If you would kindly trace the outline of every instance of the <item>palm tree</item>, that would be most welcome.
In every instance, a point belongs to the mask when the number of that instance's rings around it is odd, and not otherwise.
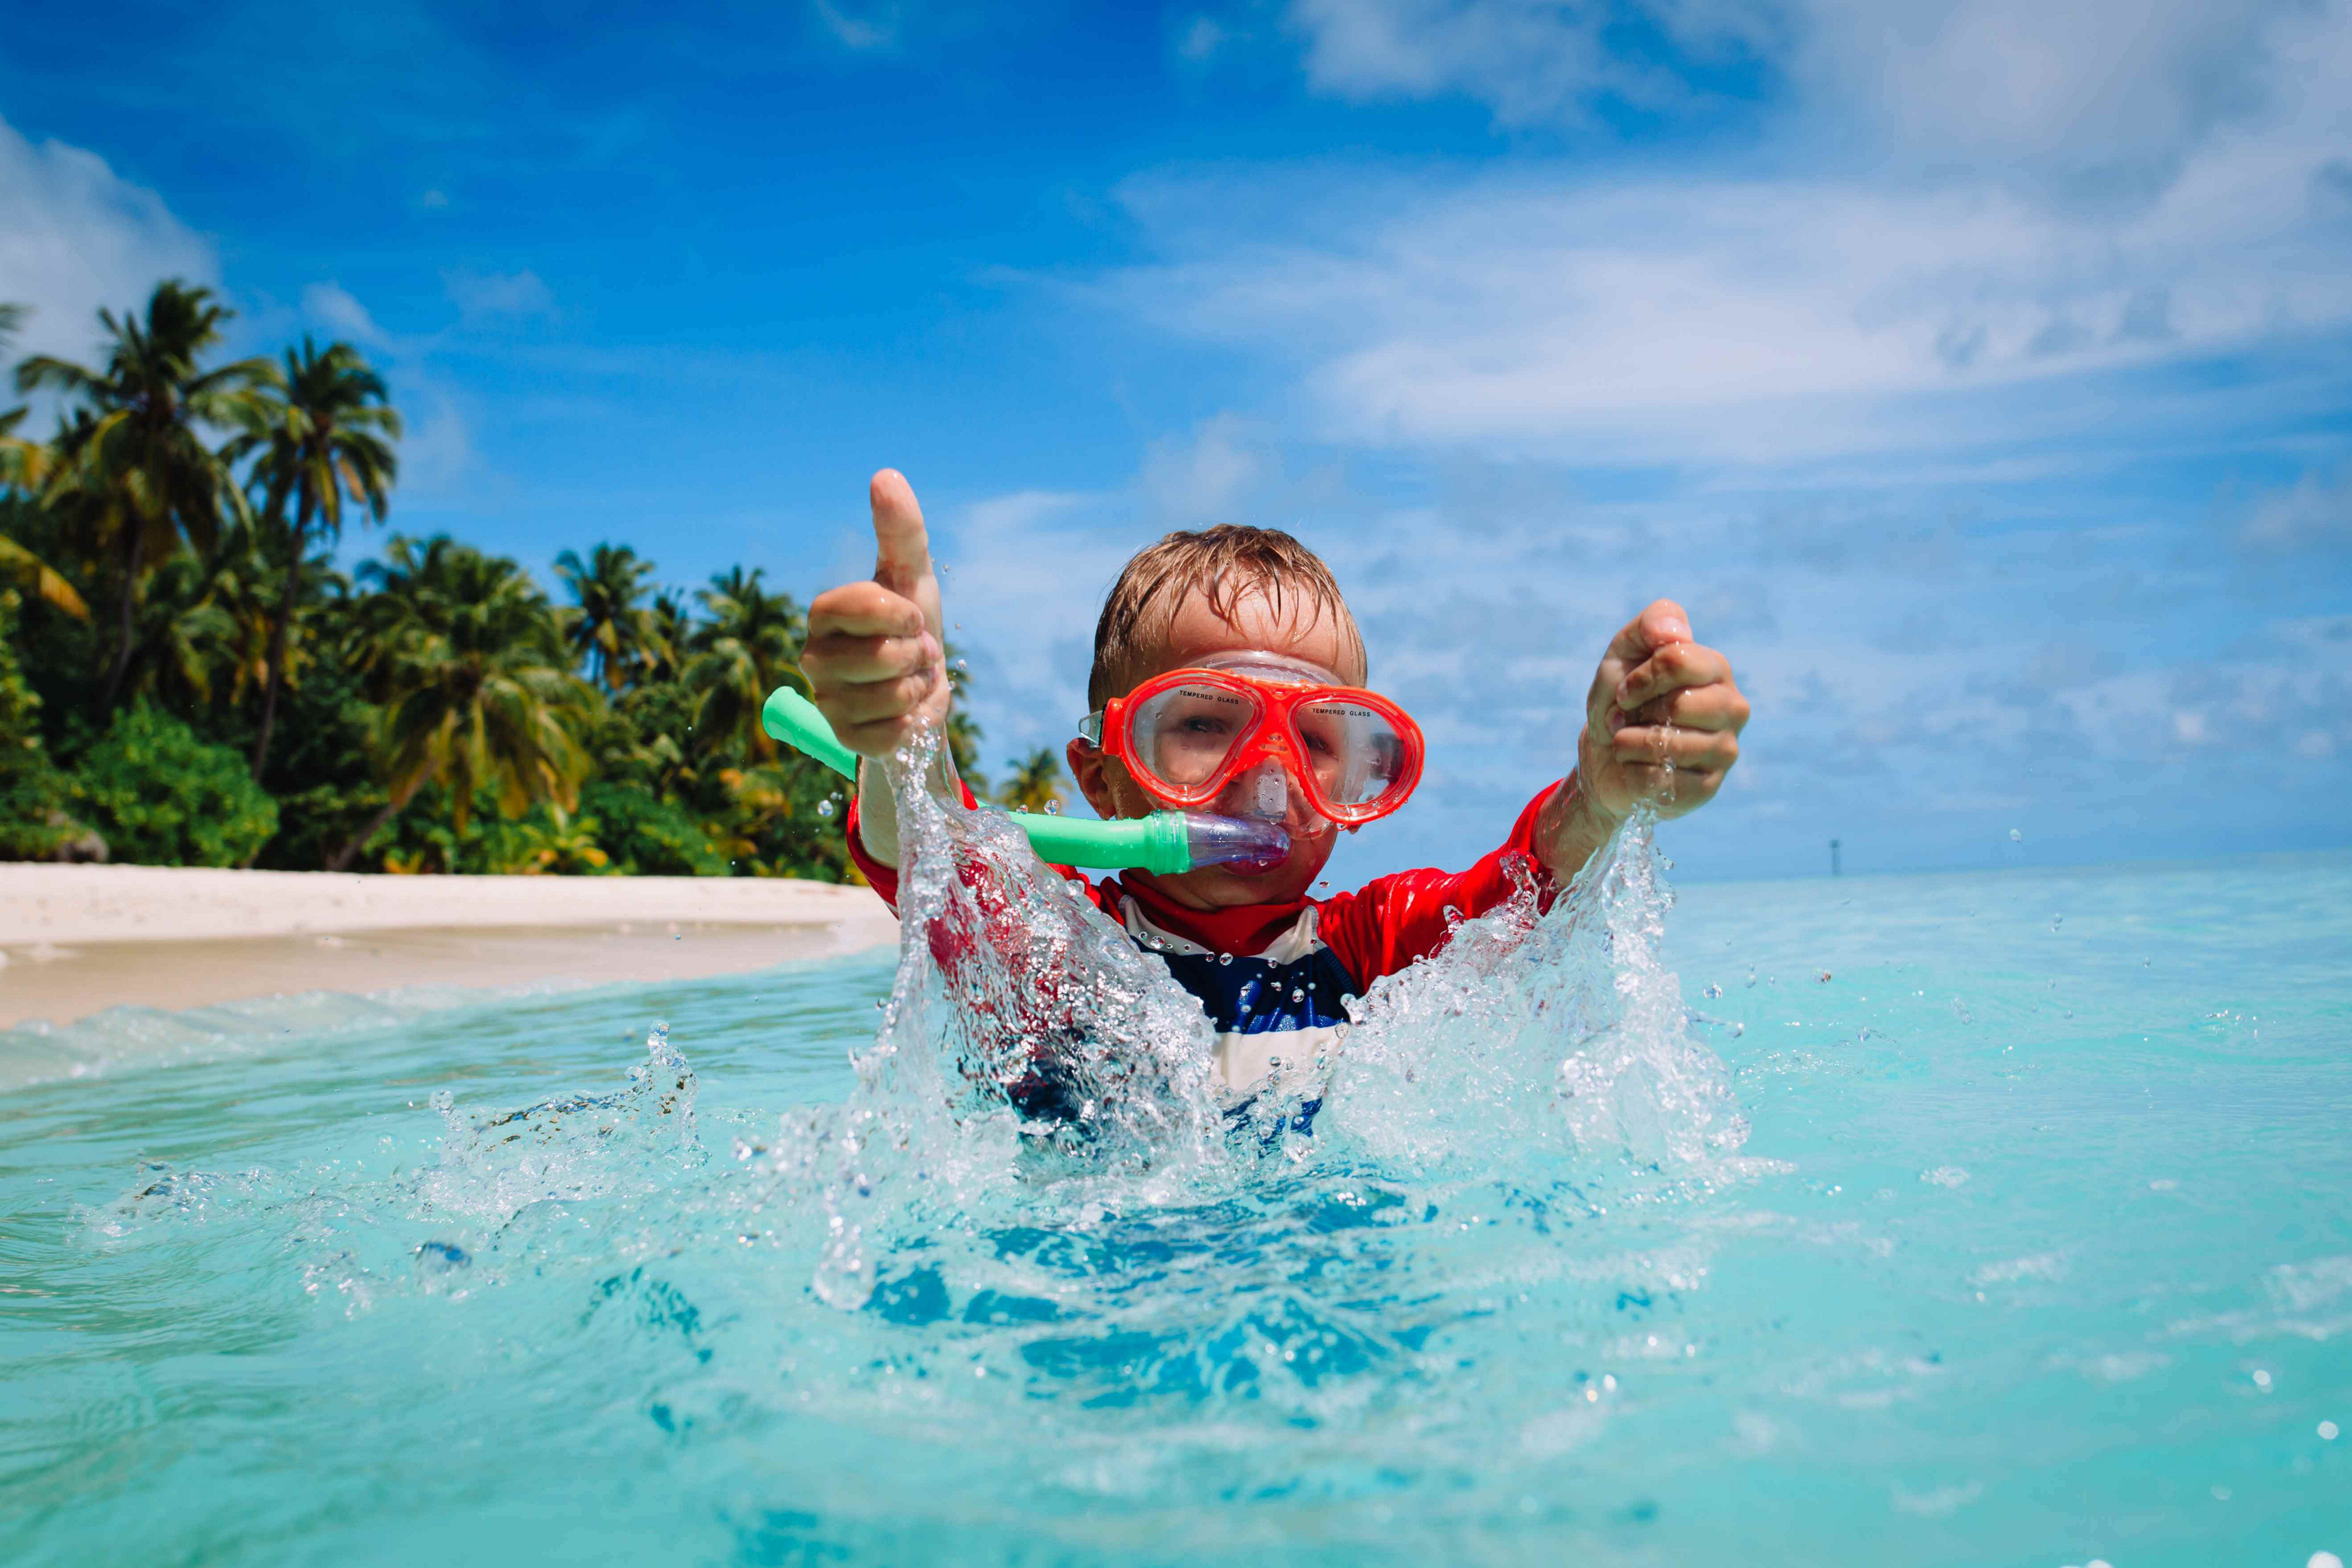
[[[88,620],[89,608],[70,582],[36,553],[5,533],[0,533],[0,582],[13,582],[16,586],[79,619]],[[47,478],[56,454],[47,444],[23,438],[14,434],[30,410],[22,405],[0,414],[0,488],[37,494]],[[30,308],[18,304],[0,303],[0,349],[12,342]]]
[[[150,575],[150,586],[136,607],[133,651],[122,676],[125,695],[151,697],[173,712],[184,714],[213,701],[216,675],[236,673],[236,625],[230,613],[216,603],[206,568],[185,553],[167,557]]]
[[[1009,763],[1013,772],[997,795],[1000,803],[1009,807],[1030,811],[1058,810],[1066,800],[1059,755],[1050,747],[1041,747],[1025,759]]]
[[[249,482],[265,488],[265,526],[282,532],[286,566],[270,642],[261,720],[250,766],[257,782],[263,773],[287,673],[288,648],[314,525],[326,542],[340,538],[345,500],[364,505],[370,518],[381,523],[398,467],[392,445],[402,435],[401,416],[388,405],[385,384],[353,346],[338,341],[321,352],[307,335],[299,348],[285,350],[282,389],[252,400],[243,411],[244,431],[223,453],[230,463],[253,456]]]
[[[564,814],[573,809],[589,763],[572,729],[596,698],[573,673],[553,607],[516,563],[437,536],[422,545],[401,536],[389,541],[384,562],[362,565],[361,574],[381,589],[367,601],[360,657],[383,707],[378,742],[380,764],[392,795],[386,805],[329,864],[339,871],[427,784],[439,782],[449,796],[455,826],[462,834],[478,788],[493,787],[500,814],[512,818],[541,800]]]
[[[629,547],[599,543],[584,564],[576,552],[567,550],[557,557],[554,569],[572,593],[577,609],[567,628],[567,637],[577,653],[588,661],[597,683],[609,694],[617,692],[641,668],[662,655],[663,630],[656,611],[646,606],[646,582],[656,568]]]
[[[8,583],[78,619],[88,620],[89,613],[86,603],[67,578],[31,550],[5,534],[0,534],[0,583]]]
[[[645,682],[676,681],[683,673],[683,658],[689,647],[694,627],[684,597],[677,590],[665,589],[655,594],[650,610],[653,640],[643,655],[644,667],[639,675]]]
[[[298,685],[303,669],[315,658],[305,637],[294,635],[280,647],[278,637],[286,572],[299,574],[293,622],[298,634],[329,599],[348,586],[323,552],[282,569],[254,529],[239,525],[227,532],[207,563],[203,598],[225,616],[219,661],[228,678],[227,700],[242,703],[249,689],[266,689],[272,668],[282,667],[287,687]]]
[[[696,651],[684,671],[684,681],[698,693],[696,733],[707,749],[740,736],[759,757],[773,756],[777,745],[759,722],[766,697],[787,679],[803,683],[796,663],[806,630],[802,612],[789,595],[768,593],[761,581],[762,570],[736,567],[712,578],[710,586],[697,594],[710,618],[692,634]]]
[[[241,516],[244,508],[225,460],[205,442],[204,427],[227,429],[242,425],[257,389],[276,383],[277,374],[265,359],[242,360],[207,371],[198,367],[199,356],[217,344],[233,312],[215,301],[211,290],[171,279],[156,285],[143,319],[100,310],[100,321],[110,340],[103,369],[95,370],[47,356],[33,356],[16,367],[17,389],[51,388],[82,404],[84,416],[63,428],[47,492],[69,503],[98,550],[118,552],[121,571],[118,647],[103,703],[112,708],[136,646],[136,603],[146,572],[185,540],[202,552],[213,545],[224,511]]]

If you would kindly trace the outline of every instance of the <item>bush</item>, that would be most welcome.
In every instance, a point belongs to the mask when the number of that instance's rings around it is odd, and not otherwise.
[[[697,822],[676,805],[638,789],[599,781],[585,786],[581,795],[581,812],[596,819],[595,838],[619,869],[629,874],[726,876],[730,869],[726,857],[714,847]]]
[[[72,793],[106,839],[114,860],[171,866],[234,866],[243,863],[277,831],[277,803],[251,781],[246,761],[226,748],[205,743],[185,724],[142,701],[119,714],[106,735],[84,753],[71,781]]]
[[[14,592],[0,593],[0,860],[47,858],[75,832],[63,817],[64,783],[43,748],[38,724],[41,700],[24,679],[14,645],[19,598]]]

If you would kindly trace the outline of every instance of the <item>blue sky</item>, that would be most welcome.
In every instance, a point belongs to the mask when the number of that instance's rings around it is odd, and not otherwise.
[[[687,585],[740,560],[806,596],[870,565],[862,481],[885,462],[907,470],[927,504],[994,763],[1069,732],[1100,594],[1128,552],[1166,528],[1238,519],[1289,525],[1331,559],[1366,626],[1375,680],[1424,719],[1434,753],[1423,797],[1349,846],[1336,875],[1473,856],[1566,760],[1591,666],[1613,627],[1654,595],[1679,597],[1756,700],[1746,758],[1719,802],[1669,834],[1686,876],[1813,873],[1832,836],[1861,871],[2352,845],[2352,8],[2345,2],[1735,0],[1324,0],[1162,6],[825,4],[613,9],[589,25],[554,6],[116,7],[15,17],[0,61],[0,295],[37,306],[27,347],[88,353],[92,313],[174,273],[217,284],[240,310],[240,346],[266,350],[305,330],[359,342],[386,365],[411,427],[394,526],[454,531],[543,568],[559,550],[625,539]]]

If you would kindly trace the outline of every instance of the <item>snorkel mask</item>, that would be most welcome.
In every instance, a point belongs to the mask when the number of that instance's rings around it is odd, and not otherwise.
[[[1081,735],[1123,763],[1139,785],[1161,805],[1179,809],[1200,809],[1225,796],[1227,811],[1271,823],[1295,822],[1290,797],[1299,797],[1307,821],[1291,831],[1315,831],[1326,821],[1353,827],[1391,814],[1407,801],[1422,775],[1423,743],[1418,726],[1400,707],[1371,692],[1339,683],[1330,671],[1281,655],[1238,650],[1152,678],[1082,721]]]

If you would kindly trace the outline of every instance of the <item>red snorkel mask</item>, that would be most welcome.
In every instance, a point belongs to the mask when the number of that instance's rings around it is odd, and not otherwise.
[[[1235,655],[1157,676],[1085,720],[1080,733],[1124,763],[1139,786],[1165,806],[1196,810],[1211,804],[1236,779],[1256,771],[1258,795],[1248,806],[1250,814],[1273,820],[1284,813],[1283,792],[1265,764],[1276,763],[1316,814],[1342,826],[1360,826],[1394,812],[1410,797],[1422,773],[1424,743],[1418,726],[1401,708],[1372,692],[1316,679],[1328,674],[1272,655]]]

